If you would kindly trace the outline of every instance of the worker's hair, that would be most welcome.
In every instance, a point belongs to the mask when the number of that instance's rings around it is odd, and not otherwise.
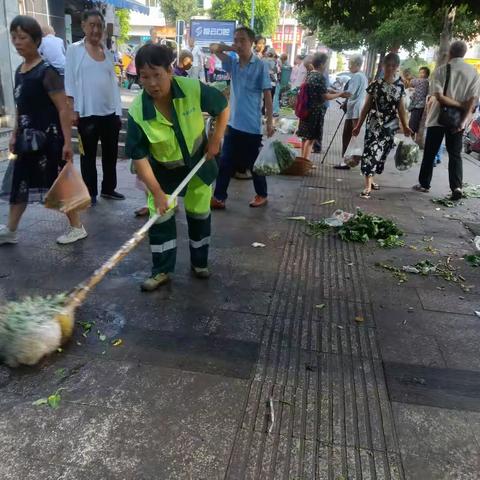
[[[467,52],[468,48],[466,43],[462,41],[455,41],[450,44],[449,51],[450,58],[463,58]]]
[[[350,56],[349,62],[353,65],[359,67],[357,68],[361,68],[363,64],[363,56],[358,54],[357,54]]]
[[[186,59],[187,58],[189,58],[193,60],[193,56],[191,52],[188,50],[182,50],[179,55],[179,63]]]
[[[390,62],[393,63],[398,67],[400,64],[400,59],[399,55],[393,52],[390,52],[385,56],[383,60],[383,64],[390,63]]]
[[[255,41],[255,32],[251,29],[250,28],[245,26],[241,26],[236,29],[235,32],[236,33],[244,32],[252,43]]]
[[[103,25],[105,25],[105,19],[103,15],[99,10],[95,9],[87,9],[89,10],[85,10],[82,14],[82,20],[83,22],[87,21],[90,17],[95,16],[99,17]]]
[[[430,73],[430,69],[426,66],[424,66],[419,68],[419,71],[423,71],[422,70],[426,72],[426,76],[427,78],[429,77],[431,72]]]
[[[10,33],[12,34],[16,32],[19,28],[24,32],[29,35],[38,48],[41,43],[43,35],[41,27],[37,20],[29,16],[21,15],[17,15],[12,21],[10,25]]]
[[[311,62],[314,68],[314,69],[318,69],[318,68],[326,63],[328,59],[328,55],[324,53],[315,53],[312,58]]]
[[[135,57],[135,65],[138,73],[143,66],[148,66],[152,68],[157,67],[162,67],[166,70],[168,70],[175,58],[173,50],[169,47],[165,45],[146,44],[139,49]]]

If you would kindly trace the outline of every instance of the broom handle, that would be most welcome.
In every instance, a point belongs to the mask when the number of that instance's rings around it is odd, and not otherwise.
[[[85,281],[73,290],[68,306],[75,308],[81,304],[91,290],[131,251],[142,241],[149,230],[153,225],[162,215],[156,213],[138,230],[133,234],[131,238],[127,241],[100,267]],[[205,155],[192,169],[170,196],[168,200],[169,209],[173,206],[176,199],[189,182],[206,161]]]

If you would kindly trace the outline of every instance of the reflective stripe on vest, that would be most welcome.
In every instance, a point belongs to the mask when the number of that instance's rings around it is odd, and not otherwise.
[[[166,168],[176,168],[185,165],[182,153],[171,122],[167,121],[162,114],[156,111],[156,118],[149,120],[143,120],[142,94],[136,97],[129,110],[130,115],[145,133],[150,143],[150,151],[153,157]],[[199,80],[180,77],[175,77],[175,80],[185,96],[181,98],[172,98],[179,125],[184,137],[190,155],[192,158],[204,142],[204,119],[201,109],[201,92]]]

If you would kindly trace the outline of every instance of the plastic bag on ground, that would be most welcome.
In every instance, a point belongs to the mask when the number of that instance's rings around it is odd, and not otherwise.
[[[362,129],[357,137],[352,136],[344,155],[344,163],[351,167],[355,167],[359,164],[364,151],[364,147],[365,129]]]
[[[407,170],[414,166],[419,161],[420,151],[419,146],[415,143],[411,137],[407,137],[403,135],[398,135],[395,139],[399,141],[395,154],[395,165],[398,170],[403,171]]]
[[[346,222],[351,219],[354,215],[353,213],[346,212],[340,209],[336,209],[333,213],[331,217],[325,219],[325,223],[329,226],[334,227],[340,227]]]
[[[298,123],[298,119],[281,118],[278,123],[278,129],[281,133],[286,134],[294,134],[297,129]]]
[[[64,213],[75,210],[87,208],[91,203],[90,195],[80,173],[75,168],[72,162],[68,162],[61,171],[54,183],[46,195],[45,200],[45,207],[48,208],[58,210]]]

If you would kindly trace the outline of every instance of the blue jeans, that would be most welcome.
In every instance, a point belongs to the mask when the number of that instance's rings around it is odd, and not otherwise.
[[[245,132],[228,127],[224,140],[220,161],[219,170],[214,193],[214,197],[218,200],[222,201],[226,200],[228,196],[227,192],[231,177],[234,175],[235,171],[243,171],[248,170],[252,171],[253,183],[256,194],[261,197],[267,197],[267,184],[265,176],[259,176],[253,172],[253,166],[258,156],[262,140],[262,134],[253,134]]]

